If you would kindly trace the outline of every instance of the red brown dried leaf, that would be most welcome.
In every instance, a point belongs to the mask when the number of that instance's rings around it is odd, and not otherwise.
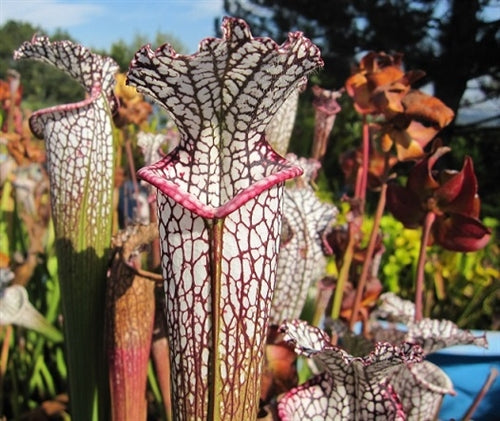
[[[387,195],[387,206],[391,213],[408,228],[415,228],[422,225],[427,213],[432,211],[436,216],[432,229],[429,244],[436,243],[447,249],[457,251],[473,251],[483,248],[489,241],[491,234],[491,230],[484,226],[478,218],[480,209],[477,182],[471,157],[466,157],[461,171],[434,170],[434,166],[439,158],[449,151],[449,148],[442,147],[438,144],[430,154],[415,164],[409,174],[405,188],[395,183],[389,184]]]

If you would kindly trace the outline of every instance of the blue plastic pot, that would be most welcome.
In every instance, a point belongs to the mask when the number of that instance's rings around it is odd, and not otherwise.
[[[456,392],[456,396],[445,395],[439,416],[440,420],[447,421],[453,419],[461,419],[473,402],[478,393],[484,384],[490,372],[491,368],[495,367],[500,372],[500,332],[496,331],[486,332],[489,347],[486,349],[471,345],[450,347],[429,355],[427,359],[440,367],[449,376],[453,383]],[[500,376],[499,376],[479,405],[473,416],[473,420],[488,421],[500,421]],[[476,335],[481,335],[484,331],[472,331]]]

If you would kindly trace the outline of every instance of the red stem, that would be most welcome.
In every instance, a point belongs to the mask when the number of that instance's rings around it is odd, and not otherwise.
[[[366,120],[366,116],[363,116],[363,124],[362,147],[362,165],[358,171],[358,175],[356,185],[355,197],[361,199],[362,204],[364,208],[364,205],[366,194],[368,173],[369,163],[369,148],[370,144],[369,125]]]
[[[380,223],[385,207],[386,199],[387,183],[384,183],[381,190],[372,228],[364,262],[363,263],[362,271],[358,283],[350,320],[349,324],[350,330],[353,330],[360,307],[370,268],[376,244]]]
[[[367,122],[366,116],[363,116],[362,162],[362,165],[358,168],[355,187],[354,198],[360,200],[359,211],[359,215],[355,215],[349,223],[348,233],[349,237],[348,243],[344,254],[341,268],[339,273],[336,290],[335,291],[331,316],[334,320],[338,318],[340,314],[342,300],[345,286],[348,280],[350,268],[354,254],[354,251],[362,224],[367,184],[369,156],[369,147],[370,143],[369,130],[369,126]]]
[[[426,215],[422,232],[419,256],[418,259],[416,283],[415,300],[415,311],[414,320],[417,322],[421,320],[423,316],[423,295],[425,279],[425,267],[427,246],[431,229],[435,219],[435,214],[429,211]]]
[[[472,417],[479,404],[484,397],[487,393],[495,381],[499,373],[496,368],[492,367],[488,376],[483,386],[464,416],[463,421],[469,421]]]

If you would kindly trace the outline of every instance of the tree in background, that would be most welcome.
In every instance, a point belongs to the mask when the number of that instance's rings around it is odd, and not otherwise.
[[[75,102],[84,98],[84,90],[63,72],[56,70],[48,72],[42,63],[27,61],[14,61],[12,57],[13,51],[25,41],[30,40],[34,34],[44,34],[50,37],[51,41],[64,40],[76,41],[68,32],[58,30],[50,34],[42,28],[27,23],[14,21],[8,21],[0,27],[0,75],[0,79],[6,79],[8,69],[12,68],[22,74],[23,100],[26,106],[33,109],[44,108],[54,104]],[[154,48],[169,41],[178,52],[184,52],[186,48],[179,39],[169,33],[157,32],[154,41],[138,33],[129,44],[121,39],[113,43],[108,50],[94,50],[95,53],[111,57],[118,63],[122,72],[126,72],[135,53],[142,45],[151,44]]]
[[[128,70],[130,62],[133,58],[136,52],[141,47],[148,44],[154,49],[166,43],[171,44],[176,51],[181,54],[185,53],[187,49],[180,39],[171,34],[163,32],[157,32],[154,40],[148,39],[147,36],[140,34],[136,34],[133,39],[132,42],[128,43],[121,39],[113,43],[110,47],[108,55],[118,63],[122,72],[126,72]]]
[[[332,1],[311,0],[224,0],[224,8],[227,13],[241,17],[248,21],[256,33],[283,40],[289,31],[300,30],[321,46],[325,62],[324,83],[331,88],[338,88],[349,75],[351,68],[359,54],[370,50],[403,53],[405,62],[409,68],[426,70],[427,75],[425,82],[434,84],[435,94],[456,112],[461,104],[468,82],[475,80],[487,99],[500,96],[500,62],[497,55],[500,50],[500,19],[492,20],[491,13],[494,9],[499,17],[498,2],[494,0],[341,0]]]
[[[0,79],[6,79],[8,69],[16,69],[22,76],[23,100],[32,110],[63,102],[73,102],[82,99],[84,95],[84,89],[61,71],[47,72],[44,64],[36,62],[21,62],[13,60],[13,51],[19,47],[23,42],[31,39],[34,34],[47,34],[42,28],[26,23],[14,21],[8,21],[0,27],[0,67]],[[51,40],[73,40],[69,34],[63,31],[57,31],[50,35]]]
[[[500,151],[498,140],[500,115],[497,111],[486,115],[478,114],[474,120],[465,121],[460,114],[470,105],[478,106],[492,100],[500,101],[500,62],[497,55],[500,50],[500,9],[496,0],[294,0],[224,0],[224,9],[227,14],[241,17],[249,23],[256,35],[269,36],[283,42],[290,31],[300,30],[321,47],[325,65],[324,70],[317,74],[315,82],[329,89],[341,88],[362,53],[369,51],[402,52],[407,69],[420,69],[427,72],[420,85],[428,84],[433,87],[435,95],[458,114],[459,118],[440,135],[447,142],[454,141],[454,165],[458,165],[466,151],[473,157],[482,192],[484,214],[500,217],[496,180],[500,178],[500,171],[495,161]],[[341,173],[338,163],[339,153],[351,145],[359,135],[360,128],[348,102],[342,102],[343,110],[339,115],[332,135],[336,142],[330,142],[329,150],[324,162],[324,168],[330,189],[341,192]],[[310,108],[311,98],[306,92],[301,101],[307,107],[299,109],[297,127],[291,147],[297,154],[308,154],[312,130],[313,112]]]

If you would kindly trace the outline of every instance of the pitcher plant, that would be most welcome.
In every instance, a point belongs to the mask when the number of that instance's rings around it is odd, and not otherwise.
[[[280,156],[269,146],[265,134],[266,126],[290,94],[306,81],[305,76],[322,64],[319,49],[300,33],[290,34],[288,41],[279,46],[269,38],[253,38],[246,23],[237,18],[226,18],[223,23],[223,39],[209,38],[202,41],[198,53],[191,56],[178,55],[168,44],[153,51],[147,46],[139,50],[131,64],[128,75],[128,82],[166,108],[176,124],[181,136],[179,146],[159,162],[139,170],[138,175],[158,188],[158,208],[169,337],[172,361],[174,420],[196,419],[255,419],[257,415],[261,364],[271,301],[273,293],[280,234],[283,181],[301,174],[301,170]]]
[[[81,46],[68,41],[50,42],[48,37],[34,37],[31,42],[24,42],[14,54],[15,59],[32,59],[48,63],[67,73],[85,88],[88,97],[78,103],[56,106],[35,112],[30,119],[30,126],[33,133],[46,141],[47,164],[50,183],[51,210],[55,229],[59,279],[61,284],[62,308],[73,420],[85,420],[108,419],[107,410],[109,398],[105,364],[103,319],[104,311],[105,285],[112,226],[112,195],[114,180],[114,155],[111,114],[115,105],[113,94],[114,76],[119,67],[112,59],[102,57]]]

